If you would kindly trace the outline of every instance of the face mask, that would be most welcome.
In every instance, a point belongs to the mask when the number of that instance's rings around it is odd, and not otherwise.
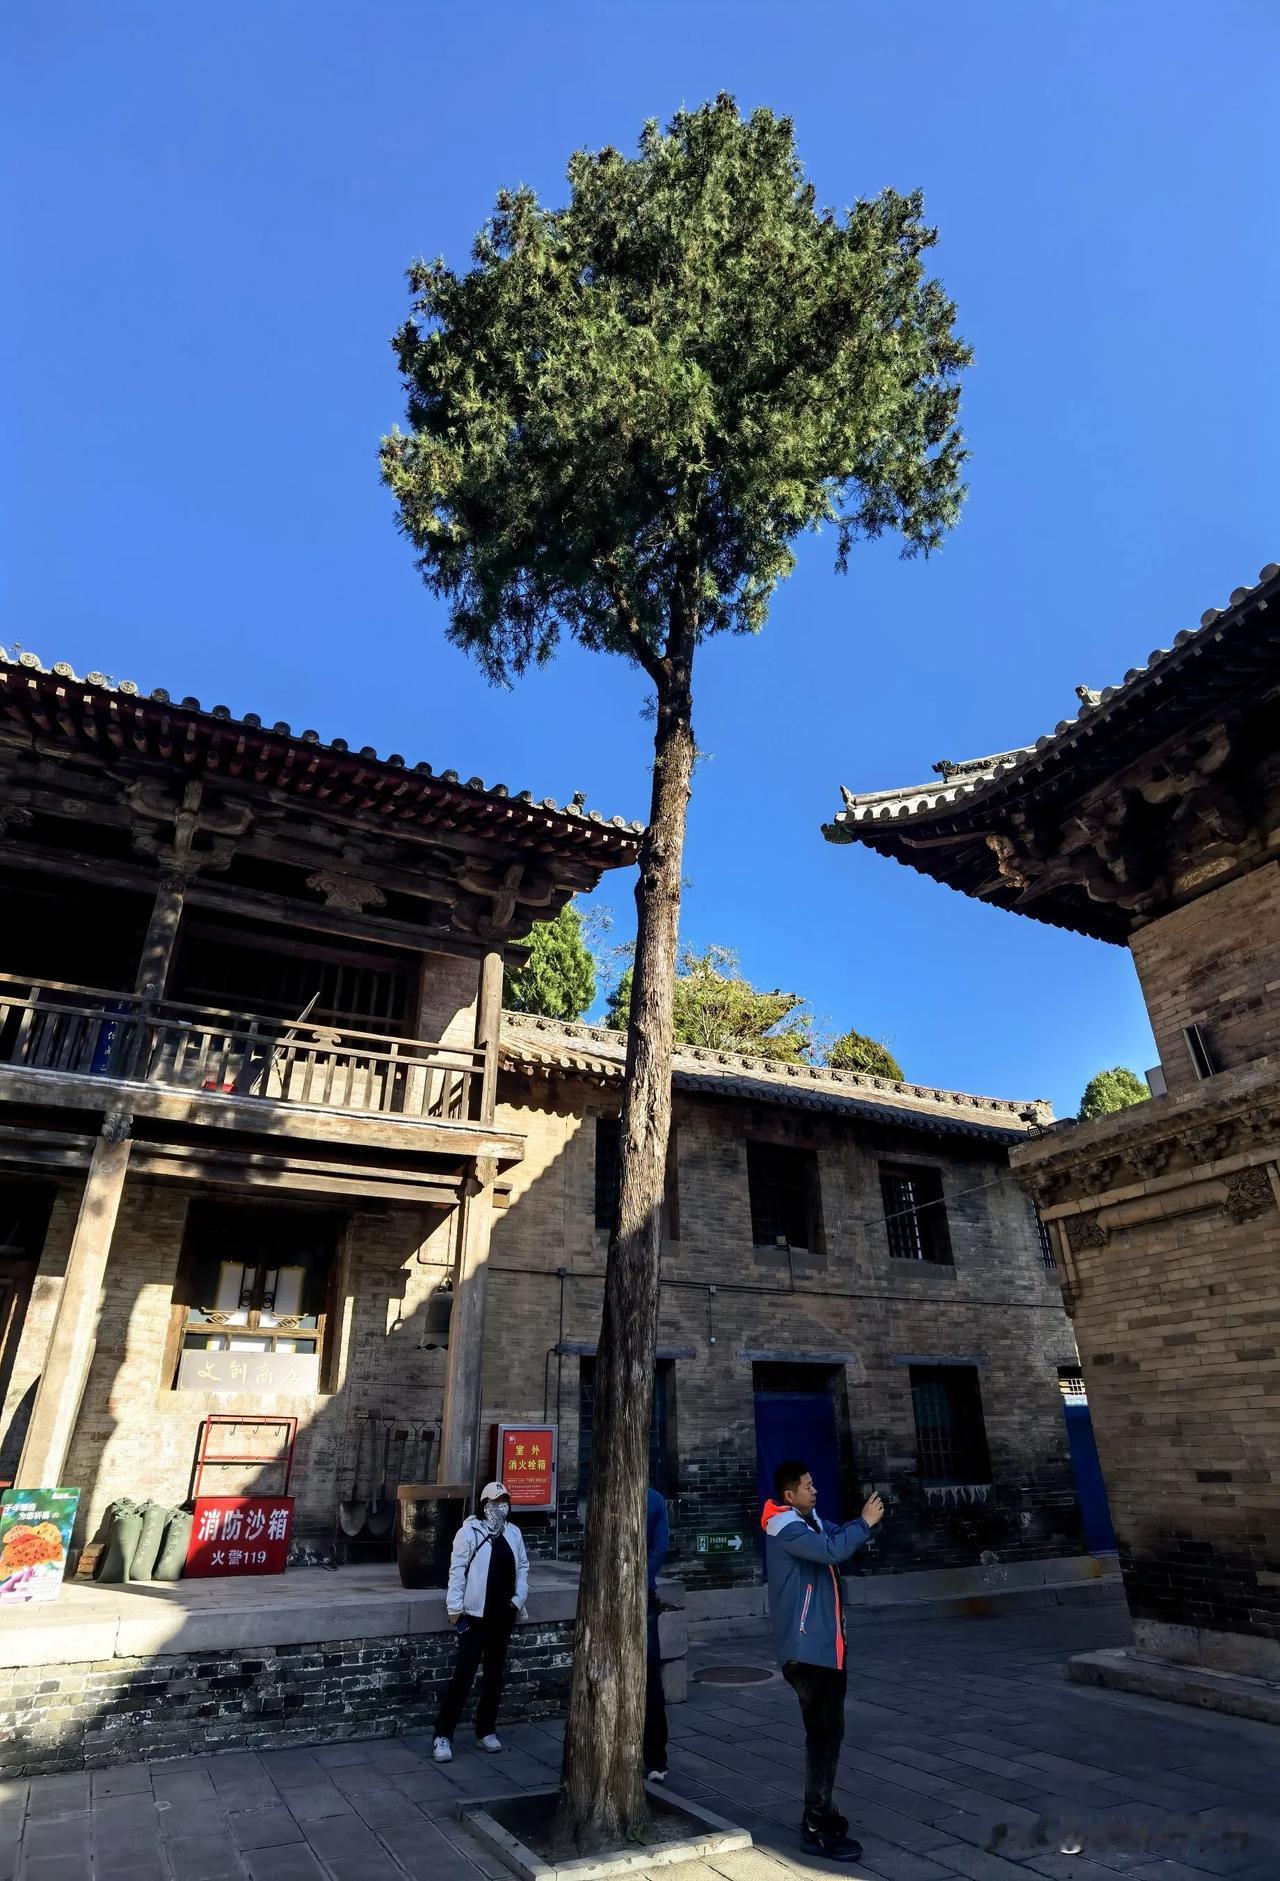
[[[483,1519],[490,1532],[495,1535],[501,1534],[505,1526],[509,1513],[509,1505],[502,1502],[487,1502],[483,1509]]]

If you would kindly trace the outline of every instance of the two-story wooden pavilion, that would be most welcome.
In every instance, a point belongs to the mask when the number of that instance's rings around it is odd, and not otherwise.
[[[444,1482],[472,1483],[477,1469],[486,1262],[494,1185],[523,1155],[520,1137],[494,1123],[503,964],[536,921],[638,856],[642,826],[517,791],[232,711],[0,651],[0,1481],[81,1484],[83,1534],[120,1493],[178,1503],[188,1494],[197,1429],[210,1410],[299,1418],[298,1534],[327,1541],[362,1419],[411,1428],[419,1465],[427,1436],[413,1421],[444,1397],[444,1429],[431,1466]],[[452,1297],[446,1355],[440,1307]]]

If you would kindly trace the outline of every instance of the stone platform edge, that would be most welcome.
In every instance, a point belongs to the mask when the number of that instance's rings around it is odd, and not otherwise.
[[[1125,1647],[1078,1654],[1067,1660],[1068,1679],[1073,1683],[1132,1693],[1268,1724],[1280,1726],[1280,1686],[1267,1680],[1146,1657]]]
[[[945,1618],[995,1611],[1010,1612],[1023,1609],[1124,1599],[1117,1555],[1086,1555],[916,1571],[900,1574],[870,1574],[847,1577],[843,1582],[846,1618],[851,1626],[872,1623],[898,1612],[914,1619]],[[684,1599],[686,1619],[693,1638],[715,1639],[720,1629],[768,1617],[767,1586],[758,1583],[720,1588],[687,1590]]]
[[[93,1595],[68,1583],[58,1603],[7,1611],[4,1619],[20,1614],[27,1623],[0,1628],[0,1668],[147,1659],[162,1654],[234,1653],[250,1649],[443,1633],[448,1629],[444,1592],[434,1589],[343,1592],[336,1584],[326,1597],[316,1597],[311,1588],[296,1597],[192,1607],[145,1584],[126,1583],[123,1592],[129,1610],[117,1614],[93,1610]],[[576,1582],[530,1589],[526,1625],[541,1626],[574,1620],[576,1609]],[[138,1611],[147,1598],[154,1599],[154,1611]]]

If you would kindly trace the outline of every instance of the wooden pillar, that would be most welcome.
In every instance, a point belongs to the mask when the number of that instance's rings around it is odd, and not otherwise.
[[[187,879],[181,873],[168,873],[161,876],[143,947],[135,983],[135,992],[157,999],[164,997],[183,908]]]
[[[476,1051],[484,1053],[483,1080],[479,1121],[488,1127],[493,1124],[496,1107],[496,1088],[504,967],[504,955],[501,947],[493,947],[483,955],[480,974],[475,1035]]]
[[[481,1467],[480,1435],[487,1266],[493,1209],[493,1187],[497,1166],[491,1159],[478,1159],[473,1176],[467,1179],[458,1213],[458,1244],[450,1325],[438,1481],[465,1486],[470,1494],[475,1494],[477,1471]]]
[[[130,1115],[115,1111],[106,1118],[91,1159],[67,1263],[62,1290],[15,1480],[18,1487],[59,1487],[94,1350],[102,1287],[131,1151]]]
[[[459,1209],[458,1242],[451,1315],[438,1481],[466,1486],[474,1496],[479,1471],[487,1269],[497,1164],[489,1158],[480,1158],[466,1184]],[[501,946],[487,950],[481,964],[476,1014],[475,1047],[484,1057],[478,1121],[486,1128],[494,1123],[504,960]]]

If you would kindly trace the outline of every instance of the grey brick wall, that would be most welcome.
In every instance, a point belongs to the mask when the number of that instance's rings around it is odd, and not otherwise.
[[[0,1776],[33,1774],[247,1748],[272,1748],[429,1730],[453,1665],[455,1643],[451,1633],[440,1632],[197,1654],[5,1669],[0,1707]],[[511,1722],[551,1715],[563,1709],[571,1664],[572,1622],[518,1626],[512,1637],[501,1715]]]

